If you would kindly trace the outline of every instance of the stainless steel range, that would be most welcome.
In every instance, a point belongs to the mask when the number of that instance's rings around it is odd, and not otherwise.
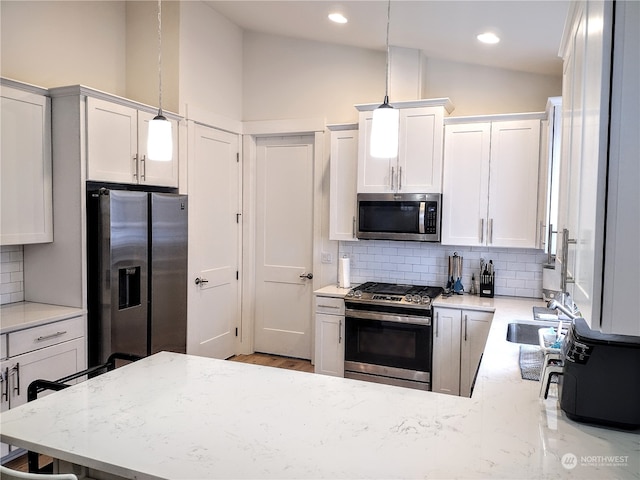
[[[345,298],[345,377],[425,390],[431,390],[432,340],[432,314],[431,301],[441,294],[444,289],[437,287],[367,282],[351,290]]]

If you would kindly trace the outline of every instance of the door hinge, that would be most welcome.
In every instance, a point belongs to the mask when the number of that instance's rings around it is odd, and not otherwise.
[[[239,271],[236,271],[236,280],[239,280]]]
[[[235,335],[237,338],[238,334],[238,329],[236,326],[235,331]]]
[[[236,153],[237,163],[239,163],[239,152]]]
[[[239,219],[242,214],[241,213],[237,213],[236,216],[236,223],[240,224],[239,223]]]

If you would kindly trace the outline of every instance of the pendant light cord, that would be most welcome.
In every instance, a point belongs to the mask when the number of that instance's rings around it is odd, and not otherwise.
[[[389,73],[389,58],[390,54],[389,43],[390,14],[391,0],[388,1],[387,17],[386,40],[386,59],[385,82],[385,96],[384,103],[388,103],[388,95]]]
[[[161,0],[158,0],[158,16],[157,14],[158,22],[158,73],[159,95],[159,115],[162,116],[162,32],[162,13]]]

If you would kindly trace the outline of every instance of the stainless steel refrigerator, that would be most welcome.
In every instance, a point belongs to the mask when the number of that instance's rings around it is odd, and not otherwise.
[[[89,362],[91,366],[104,363],[111,353],[118,352],[144,356],[165,350],[186,353],[187,292],[187,196],[171,193],[121,190],[87,186],[88,290],[88,310]]]

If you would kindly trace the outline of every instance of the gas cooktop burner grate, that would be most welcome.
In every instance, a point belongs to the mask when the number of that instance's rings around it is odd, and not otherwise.
[[[352,289],[346,296],[348,301],[382,303],[408,305],[420,305],[424,307],[430,307],[431,300],[440,295],[444,290],[440,287],[435,287],[415,285],[398,284],[394,284],[374,282],[367,282]]]

